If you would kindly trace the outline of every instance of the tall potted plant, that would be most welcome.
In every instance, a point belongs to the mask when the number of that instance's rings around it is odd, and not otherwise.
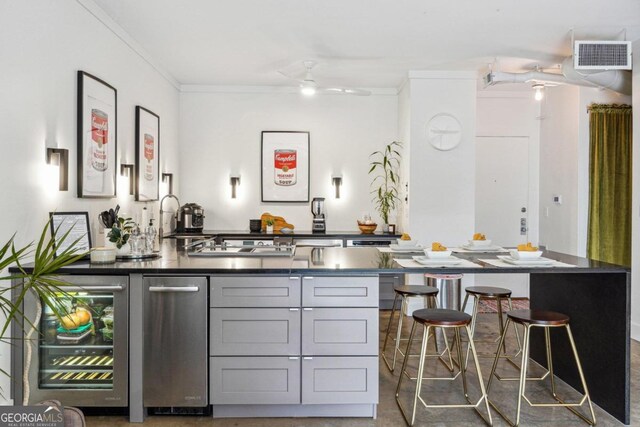
[[[394,141],[385,146],[384,150],[380,151],[376,151],[370,155],[370,164],[369,175],[375,175],[371,183],[373,199],[372,200],[384,223],[383,228],[383,232],[388,232],[389,218],[390,213],[396,209],[396,203],[400,201],[399,192],[399,187],[400,183],[399,174],[401,155],[398,150],[402,147],[402,143],[398,141]]]
[[[60,236],[56,228],[53,237],[49,238],[48,234],[49,222],[43,229],[37,244],[31,243],[19,249],[16,249],[13,235],[0,249],[0,281],[12,281],[10,286],[0,288],[0,310],[4,314],[5,320],[0,325],[0,342],[12,342],[7,333],[12,323],[16,323],[22,330],[26,340],[30,340],[33,333],[37,331],[42,309],[41,300],[61,321],[64,316],[68,315],[66,307],[60,302],[59,295],[65,294],[61,287],[66,283],[56,275],[58,270],[82,258],[87,253],[80,253],[76,246],[80,238],[74,241],[63,250],[54,255],[56,251],[68,237],[70,230]],[[38,308],[35,318],[29,318],[22,310],[22,304],[29,293],[36,298]],[[2,275],[6,268],[14,264],[19,272]],[[25,395],[23,401],[24,405],[28,403],[28,383],[25,383]],[[28,268],[23,265],[23,260],[32,258],[32,265]],[[30,362],[31,344],[27,348],[27,354],[26,367]],[[6,375],[10,375],[7,371],[0,371]]]

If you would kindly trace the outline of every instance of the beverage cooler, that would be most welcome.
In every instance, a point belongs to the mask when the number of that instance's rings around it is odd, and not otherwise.
[[[24,350],[24,367],[28,372],[30,395],[30,403],[51,399],[60,400],[64,405],[108,407],[128,406],[128,277],[109,276],[101,277],[64,276],[63,280],[70,283],[62,287],[58,297],[68,314],[60,320],[42,301],[42,316],[39,323],[40,333],[32,335],[31,362],[27,367],[27,341]],[[36,297],[32,296],[29,300],[25,300],[25,311],[32,317],[36,312]]]

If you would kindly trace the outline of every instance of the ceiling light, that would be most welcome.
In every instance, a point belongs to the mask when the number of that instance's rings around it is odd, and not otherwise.
[[[308,96],[312,96],[316,94],[317,83],[315,81],[311,75],[310,71],[307,71],[305,78],[302,82],[300,91],[303,95]]]
[[[544,95],[543,91],[544,87],[544,84],[534,84],[532,87],[535,91],[534,99],[537,101],[541,101],[542,100]]]

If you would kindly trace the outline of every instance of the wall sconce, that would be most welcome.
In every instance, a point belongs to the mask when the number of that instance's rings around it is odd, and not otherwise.
[[[162,173],[162,182],[168,182],[168,194],[173,194],[173,173]]]
[[[120,167],[120,176],[124,176],[129,178],[129,194],[133,196],[135,189],[135,172],[134,165],[132,164],[121,164]]]
[[[46,160],[47,164],[59,166],[59,191],[68,191],[68,149],[56,148],[46,148]]]
[[[230,178],[231,192],[231,198],[235,199],[236,197],[236,189],[240,184],[240,176],[238,175],[236,176],[231,176]]]
[[[342,176],[332,176],[332,184],[335,188],[335,198],[338,199],[340,198],[340,188],[342,185],[342,180],[343,180]]]

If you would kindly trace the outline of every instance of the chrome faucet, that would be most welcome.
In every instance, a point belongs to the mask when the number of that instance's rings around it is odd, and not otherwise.
[[[175,195],[171,194],[167,194],[161,199],[160,203],[158,236],[160,240],[164,237],[163,222],[163,203],[166,198],[172,198],[176,200],[178,207],[178,208],[175,215],[176,223],[177,224],[179,209],[180,211],[180,203],[178,199]]]

